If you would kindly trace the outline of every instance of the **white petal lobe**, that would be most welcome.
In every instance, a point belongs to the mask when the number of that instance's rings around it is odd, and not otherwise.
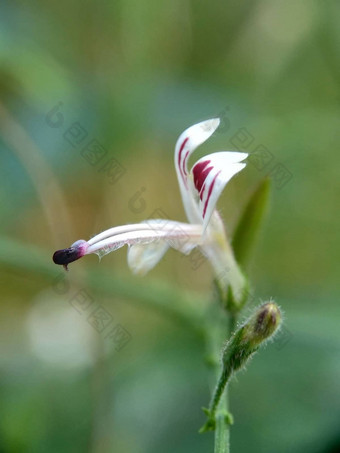
[[[129,266],[132,271],[137,274],[144,275],[156,265],[162,258],[170,246],[164,241],[158,242],[145,245],[136,244],[129,247],[127,257]]]
[[[175,148],[175,154],[174,158],[176,171],[182,196],[183,203],[188,219],[192,223],[197,223],[200,218],[197,205],[192,197],[192,193],[189,189],[188,172],[187,166],[189,158],[196,148],[208,139],[212,135],[219,125],[220,121],[217,117],[216,118],[201,122],[190,127],[183,132],[178,139]]]
[[[199,208],[203,221],[203,229],[205,230],[208,224],[219,197],[225,186],[233,176],[242,170],[246,164],[240,162],[247,157],[247,153],[233,152],[218,152],[206,156],[199,160],[193,167],[191,172],[192,178],[192,189],[199,198]]]

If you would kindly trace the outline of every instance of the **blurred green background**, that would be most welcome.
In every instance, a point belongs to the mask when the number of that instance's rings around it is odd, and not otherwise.
[[[32,2],[2,0],[0,9],[0,214],[1,218],[0,261],[1,304],[0,309],[0,452],[123,452],[213,452],[213,435],[197,433],[205,418],[200,408],[209,402],[211,381],[203,359],[204,341],[171,313],[172,303],[187,312],[213,303],[211,268],[170,250],[160,264],[144,278],[132,276],[126,264],[126,248],[109,255],[99,263],[94,255],[72,265],[67,275],[50,260],[53,252],[81,238],[86,239],[111,226],[137,222],[159,213],[185,221],[173,163],[173,146],[179,134],[191,124],[218,115],[222,117],[222,127],[196,154],[226,149],[263,152],[226,188],[218,206],[231,235],[241,211],[256,185],[270,172],[273,181],[270,210],[250,269],[254,293],[253,305],[273,297],[285,312],[285,327],[279,338],[262,351],[233,383],[231,401],[235,424],[232,429],[232,451],[257,453],[340,452],[340,394],[339,221],[340,3],[335,1],[281,1],[271,0],[191,2],[186,0],[166,2],[128,0],[99,2],[82,1]],[[93,310],[103,315],[104,329],[90,317]],[[120,329],[125,334],[110,338],[111,329]],[[117,338],[128,341],[117,351]],[[163,314],[157,306],[170,306]]]

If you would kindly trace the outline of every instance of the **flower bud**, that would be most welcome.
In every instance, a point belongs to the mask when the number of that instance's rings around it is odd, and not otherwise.
[[[207,417],[207,421],[200,431],[203,432],[215,429],[216,423],[216,411],[224,390],[230,380],[236,371],[244,367],[249,359],[259,348],[263,344],[277,332],[281,323],[281,313],[278,306],[272,302],[268,302],[259,307],[243,325],[238,329],[233,334],[222,352],[222,371],[216,387],[210,404],[209,409],[203,409]],[[230,414],[226,414],[228,423],[230,423]]]
[[[249,337],[249,341],[255,346],[259,345],[273,335],[277,329],[280,325],[281,321],[281,313],[278,306],[274,302],[269,302],[262,305],[245,326],[245,335]]]
[[[229,368],[234,372],[244,365],[249,357],[256,352],[260,345],[263,344],[276,333],[281,323],[281,313],[278,306],[272,302],[268,302],[259,307],[253,314],[233,335],[224,349],[222,358],[223,366]]]

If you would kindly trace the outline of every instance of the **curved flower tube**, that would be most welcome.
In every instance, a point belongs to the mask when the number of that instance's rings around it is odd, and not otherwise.
[[[128,265],[136,273],[144,274],[155,266],[170,247],[187,254],[191,252],[194,247],[198,246],[203,254],[207,257],[213,268],[220,287],[225,293],[230,286],[235,301],[241,301],[246,285],[245,279],[236,262],[225,232],[223,223],[215,207],[219,196],[230,179],[245,167],[246,153],[221,151],[206,156],[197,161],[189,171],[188,166],[188,160],[197,147],[207,140],[219,126],[220,119],[214,118],[194,125],[185,130],[178,139],[175,148],[174,162],[184,207],[189,223],[183,223],[171,220],[155,219],[136,224],[125,225],[111,228],[99,234],[87,241],[79,240],[66,249],[56,251],[53,256],[53,261],[57,264],[63,265],[66,269],[68,264],[90,253],[95,253],[101,257],[123,246],[128,244]]]

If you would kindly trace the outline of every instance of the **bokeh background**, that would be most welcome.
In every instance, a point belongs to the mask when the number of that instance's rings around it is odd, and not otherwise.
[[[195,2],[186,0],[166,2],[147,0],[29,2],[2,0],[0,9],[0,291],[0,452],[118,452],[212,452],[213,435],[197,433],[205,418],[200,408],[209,402],[211,380],[204,359],[204,342],[171,312],[171,303],[189,312],[214,303],[210,266],[172,251],[145,277],[132,276],[126,264],[126,248],[109,255],[100,262],[92,255],[72,265],[67,275],[50,261],[54,250],[66,247],[79,238],[87,239],[105,228],[161,215],[184,221],[173,162],[173,146],[179,134],[191,124],[218,115],[223,119],[220,130],[196,154],[231,148],[260,153],[227,187],[218,205],[231,236],[246,200],[264,177],[271,174],[272,190],[270,209],[254,255],[250,273],[254,294],[252,305],[273,297],[285,311],[285,327],[279,338],[262,351],[233,383],[231,401],[235,424],[232,429],[232,451],[260,453],[340,452],[339,212],[340,2],[259,0]]]

